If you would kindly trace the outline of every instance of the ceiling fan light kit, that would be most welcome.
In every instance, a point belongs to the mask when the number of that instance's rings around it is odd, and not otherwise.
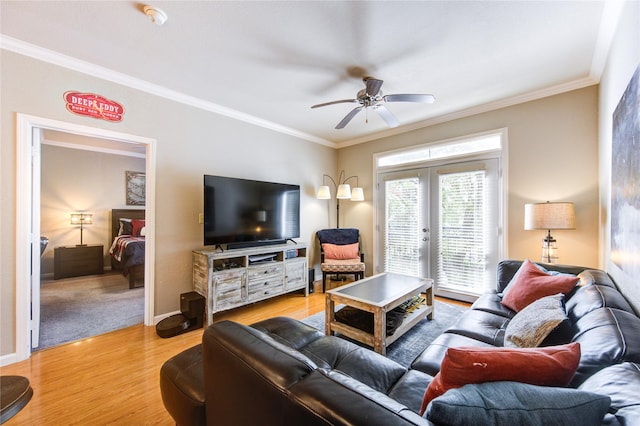
[[[366,87],[358,92],[355,99],[346,99],[317,104],[310,107],[317,108],[342,103],[356,103],[361,104],[352,110],[336,125],[335,129],[343,129],[363,108],[366,112],[370,109],[375,110],[390,128],[396,127],[400,124],[396,117],[384,106],[388,102],[401,102],[434,103],[435,97],[430,94],[399,94],[383,95],[381,88],[384,81],[370,77],[364,77],[363,81]],[[369,121],[367,116],[366,122]]]

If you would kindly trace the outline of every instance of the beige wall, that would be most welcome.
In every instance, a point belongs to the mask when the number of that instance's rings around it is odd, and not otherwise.
[[[6,51],[1,49],[0,89],[2,94],[0,101],[0,169],[1,207],[0,218],[0,331],[1,335],[0,356],[15,352],[15,259],[16,113],[20,113],[157,139],[155,302],[155,315],[179,310],[179,294],[192,290],[191,251],[202,247],[202,225],[198,225],[198,215],[202,210],[203,174],[213,174],[274,181],[301,185],[301,240],[313,243],[315,230],[328,226],[326,203],[315,199],[315,191],[324,173],[335,173],[338,152],[331,148],[272,131],[195,108]],[[73,115],[66,110],[62,93],[70,90],[100,94],[122,104],[126,111],[122,122],[114,123]],[[311,260],[319,258],[312,243]]]
[[[597,85],[583,89],[436,125],[364,144],[340,149],[338,166],[345,169],[348,174],[358,174],[365,189],[366,203],[345,203],[344,211],[345,223],[362,229],[366,253],[373,253],[373,187],[373,154],[418,144],[424,144],[505,127],[508,131],[507,163],[508,167],[507,192],[507,251],[504,258],[540,258],[543,231],[524,231],[524,204],[532,202],[557,201],[574,201],[577,219],[577,230],[554,232],[560,248],[560,261],[564,263],[598,267],[598,169],[597,122],[598,92]],[[373,271],[373,256],[367,256],[367,270]]]
[[[41,274],[53,274],[53,247],[80,244],[80,227],[70,225],[69,213],[86,211],[92,214],[93,224],[86,226],[83,232],[83,243],[88,244],[100,244],[104,245],[105,266],[110,265],[108,253],[111,242],[111,208],[144,208],[126,205],[125,171],[145,172],[145,159],[127,156],[43,144],[41,151],[41,234],[49,238],[49,244],[42,256]]]
[[[617,267],[611,260],[610,251],[611,222],[610,214],[612,143],[612,115],[619,101],[634,73],[640,64],[640,2],[625,2],[601,83],[600,88],[599,119],[600,198],[601,260],[605,265],[607,270],[631,301],[636,311],[640,313],[640,276],[633,276]],[[637,252],[636,259],[640,256]],[[634,232],[638,232],[637,226]]]

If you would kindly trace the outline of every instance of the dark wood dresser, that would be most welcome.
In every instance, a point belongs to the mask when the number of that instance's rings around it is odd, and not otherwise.
[[[54,252],[54,279],[64,278],[97,274],[102,274],[104,271],[103,245],[84,245],[80,246],[67,246],[55,247]]]

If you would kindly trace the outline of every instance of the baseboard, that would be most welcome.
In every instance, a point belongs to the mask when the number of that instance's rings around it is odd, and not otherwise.
[[[0,356],[0,367],[2,367],[15,363],[19,361],[17,354],[15,352],[13,353]]]
[[[168,317],[174,315],[179,314],[182,312],[179,310],[177,311],[176,311],[160,315],[154,317],[154,325],[158,324],[160,321]]]

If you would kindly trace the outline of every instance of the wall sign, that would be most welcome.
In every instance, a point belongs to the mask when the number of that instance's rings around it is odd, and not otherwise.
[[[64,94],[67,110],[75,114],[86,116],[113,122],[118,122],[122,121],[124,111],[124,107],[118,103],[96,94],[70,91]]]

